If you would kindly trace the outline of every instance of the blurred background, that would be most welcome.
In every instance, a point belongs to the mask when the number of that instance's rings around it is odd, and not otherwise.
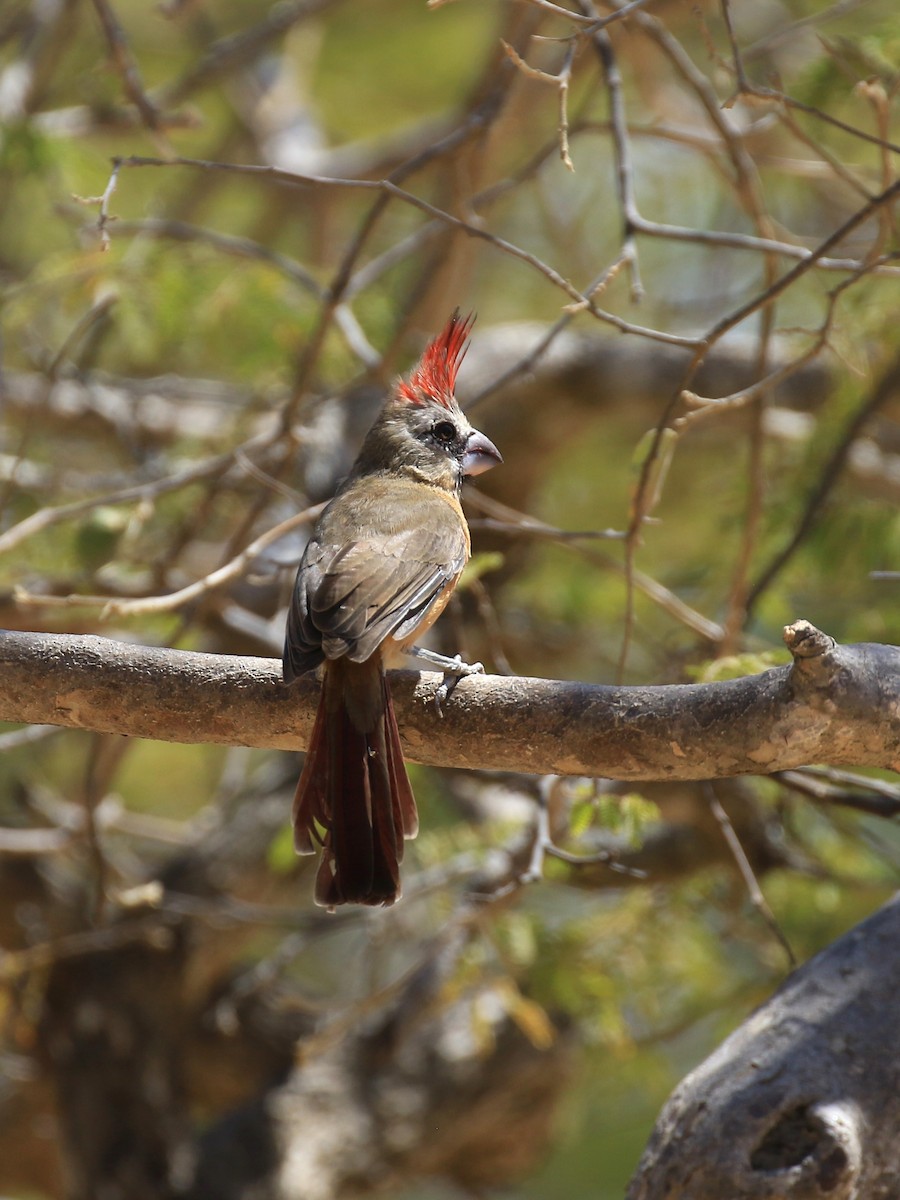
[[[0,0],[0,624],[220,653],[280,657],[286,601],[309,525],[284,532],[221,584],[194,587],[261,536],[333,494],[386,390],[457,307],[479,314],[458,395],[506,461],[467,494],[475,556],[434,643],[497,672],[604,683],[701,683],[783,664],[782,626],[802,616],[840,640],[899,642],[900,350],[896,211],[878,198],[896,179],[899,26],[893,0],[598,4],[481,0],[286,0],[269,7],[242,0]],[[484,1196],[620,1198],[662,1102],[676,1082],[783,980],[791,960],[803,961],[879,905],[897,882],[897,793],[867,776],[819,772],[671,787],[411,769],[423,830],[407,850],[404,899],[392,911],[321,913],[311,905],[313,863],[294,858],[286,823],[300,756],[7,726],[0,763],[0,1189],[19,1197],[346,1197],[384,1191],[407,1200]],[[558,845],[587,864],[546,858],[541,882],[521,884],[542,809]],[[723,835],[721,807],[767,899],[755,905]]]

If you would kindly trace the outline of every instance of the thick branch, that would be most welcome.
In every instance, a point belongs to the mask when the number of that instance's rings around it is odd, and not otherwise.
[[[852,1197],[884,1197],[900,1195],[900,1145],[896,1137],[900,1106],[896,1077],[896,1000],[900,979],[900,896],[802,967],[675,1090],[663,1110],[628,1193],[629,1200],[720,1200],[732,1196],[751,1200],[848,1200]]]
[[[900,764],[900,648],[876,644],[840,646],[803,621],[786,628],[785,639],[794,656],[794,664],[738,680],[697,685],[610,687],[529,678],[471,677],[460,681],[440,720],[432,702],[440,677],[432,673],[394,672],[391,679],[406,756],[433,765],[574,775],[602,775],[625,779],[695,779],[784,770],[813,761],[897,768]],[[7,631],[0,634],[0,720],[58,725],[184,743],[204,742],[287,749],[304,747],[310,731],[319,687],[312,675],[287,688],[274,660],[193,653],[127,644],[97,637]]]

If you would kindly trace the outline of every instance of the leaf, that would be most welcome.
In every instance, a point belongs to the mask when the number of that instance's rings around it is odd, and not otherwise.
[[[491,551],[474,554],[465,567],[458,586],[461,591],[489,572],[500,569],[504,562],[504,555],[497,551]]]
[[[650,515],[660,502],[670,466],[674,457],[674,452],[680,436],[674,430],[667,428],[662,431],[655,457],[651,465],[644,495],[642,511],[645,516]],[[633,460],[636,473],[640,475],[655,443],[657,435],[657,430],[648,430],[639,441],[634,453]]]
[[[569,824],[570,833],[575,839],[584,835],[593,823],[596,809],[593,796],[583,799],[579,799],[574,802],[570,811]]]
[[[287,823],[275,836],[269,844],[267,854],[267,863],[272,872],[278,875],[288,875],[296,866],[297,857],[294,847],[293,829]]]
[[[621,837],[633,849],[641,844],[647,826],[660,818],[658,806],[636,791],[622,795],[607,795],[599,797],[597,804],[599,821],[605,828]]]
[[[724,681],[761,673],[776,666],[783,665],[789,660],[788,652],[779,650],[769,650],[756,653],[747,653],[725,656],[688,668],[687,673],[689,677],[701,683]]]
[[[557,1035],[556,1030],[544,1008],[536,1002],[523,996],[511,980],[502,988],[507,1012],[531,1044],[538,1050],[547,1050],[554,1044]]]

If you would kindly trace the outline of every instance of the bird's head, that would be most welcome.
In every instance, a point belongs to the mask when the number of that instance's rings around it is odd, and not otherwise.
[[[489,439],[471,425],[458,405],[455,395],[456,376],[468,345],[468,336],[474,320],[472,315],[462,319],[456,309],[441,333],[428,345],[418,363],[407,376],[397,381],[379,417],[366,437],[354,473],[386,473],[399,474],[454,491],[458,490],[464,478],[480,474],[503,461],[500,453]]]

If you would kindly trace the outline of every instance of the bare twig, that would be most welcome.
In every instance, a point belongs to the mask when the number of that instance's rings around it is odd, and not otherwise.
[[[601,63],[606,81],[616,173],[617,195],[622,215],[622,247],[619,261],[627,265],[631,275],[631,298],[636,304],[643,298],[644,290],[641,282],[635,232],[639,216],[634,189],[634,172],[628,136],[622,79],[610,36],[601,28],[590,33],[590,39]],[[584,13],[589,9],[588,0],[578,0]]]
[[[825,239],[801,262],[781,276],[767,289],[724,317],[711,328],[705,339],[711,344],[744,320],[754,312],[772,303],[810,269],[821,258],[884,207],[891,205],[900,194],[900,179],[896,181],[855,212]]]
[[[747,88],[747,79],[744,68],[743,61],[735,32],[732,18],[730,0],[721,0],[722,13],[732,55],[732,66],[737,80],[738,94],[742,93]]]
[[[593,24],[595,18],[585,17],[563,6],[554,3],[550,0],[523,0],[523,2],[552,15],[562,17],[576,24]],[[427,0],[427,6],[432,9],[436,9],[454,0]]]
[[[560,157],[563,163],[570,171],[574,171],[574,165],[571,159],[569,149],[569,126],[567,102],[573,63],[577,49],[577,42],[573,40],[568,45],[559,72],[555,75],[536,68],[527,63],[514,48],[504,41],[502,44],[507,55],[518,69],[530,78],[553,85],[557,88],[559,99],[559,123],[558,128]]]
[[[130,599],[106,598],[102,615],[130,616],[172,611],[183,607],[190,602],[232,581],[242,575],[264,550],[297,527],[307,524],[316,519],[325,504],[317,504],[283,521],[256,539],[241,552],[225,564],[198,581],[167,595]],[[82,598],[75,596],[68,598],[75,604],[84,603]],[[38,604],[41,598],[35,597]]]
[[[830,769],[807,768],[802,770],[779,772],[772,777],[792,790],[820,802],[845,807],[879,817],[890,818],[900,816],[900,789],[884,782],[857,774]]]
[[[161,128],[160,112],[149,98],[144,88],[139,69],[124,32],[108,0],[92,0],[108,43],[113,62],[122,79],[124,89],[129,98],[135,106],[148,130],[158,135]]]
[[[240,454],[267,448],[275,442],[280,434],[264,433],[250,439],[234,450],[200,462],[172,475],[63,505],[45,507],[18,522],[0,535],[0,554],[7,552],[31,537],[53,526],[79,517],[101,506],[124,504],[150,499],[185,488],[193,483],[219,475],[228,470],[237,460]]]
[[[841,475],[851,448],[866,423],[896,392],[900,384],[900,358],[897,358],[881,377],[864,402],[857,408],[843,430],[833,451],[821,472],[818,481],[809,496],[792,535],[785,545],[762,570],[755,581],[747,599],[748,612],[752,610],[765,591],[788,563],[821,518],[825,501]]]
[[[273,42],[283,37],[296,25],[338,5],[343,0],[286,0],[285,4],[275,4],[261,21],[232,35],[223,37],[211,44],[197,63],[193,63],[178,80],[161,90],[161,95],[166,107],[175,107],[195,92],[209,86],[228,74],[252,62]]]
[[[224,171],[271,178],[288,186],[299,187],[321,186],[384,192],[470,236],[486,242],[503,253],[520,260],[540,273],[575,302],[575,311],[586,311],[601,321],[625,332],[668,344],[692,347],[699,345],[697,339],[669,333],[629,322],[599,308],[553,268],[536,256],[513,243],[447,212],[386,179],[378,181],[345,179],[299,174],[274,167],[220,162],[179,157],[169,160],[135,156],[115,160],[119,168],[185,166],[203,170]],[[359,247],[354,243],[353,254],[346,257],[355,259]],[[307,347],[319,344],[315,336],[307,343]],[[371,213],[370,222],[381,213]],[[298,398],[303,389],[295,386]]]
[[[842,17],[869,2],[869,0],[840,0],[827,8],[812,12],[787,24],[778,26],[744,49],[743,54],[745,61],[751,61],[762,57],[775,47],[794,38],[796,34],[812,26],[816,26]]]
[[[797,959],[787,938],[766,900],[741,843],[727,813],[715,793],[711,784],[706,786],[709,807],[720,828],[746,886],[752,904],[760,914],[786,953],[791,968],[797,967]]]
[[[311,273],[297,261],[250,238],[224,234],[218,231],[180,221],[156,218],[147,218],[138,220],[120,220],[117,224],[117,231],[123,235],[134,235],[207,245],[220,252],[238,258],[260,262],[270,265],[303,290],[318,299],[322,298],[323,290]]]
[[[99,210],[97,226],[102,251],[108,250],[110,244],[109,225],[115,218],[111,216],[109,210],[112,197],[117,187],[119,171],[119,165],[114,161],[112,170],[102,195],[95,201],[75,197],[81,203],[89,204],[95,202],[99,204]]]
[[[900,145],[875,135],[870,134],[835,117],[826,111],[797,100],[778,90],[748,85],[747,94],[758,99],[770,100],[814,117],[854,137],[894,154],[900,154]]]
[[[689,390],[682,392],[681,398],[690,411],[674,422],[677,429],[723,412],[744,407],[772,390],[816,358],[827,343],[827,329],[823,327],[808,348],[796,358],[783,364],[753,384],[722,397],[703,397]]]
[[[89,860],[90,890],[89,903],[92,923],[102,921],[107,913],[111,877],[112,873],[98,825],[97,810],[107,790],[112,776],[131,743],[126,739],[96,735],[91,738],[90,749],[82,787],[82,808],[84,820],[84,831]]]
[[[569,852],[557,846],[553,840],[550,824],[550,807],[547,794],[561,785],[563,780],[551,776],[544,779],[539,801],[536,806],[536,820],[529,864],[518,880],[521,885],[536,882],[542,878],[545,858],[551,857],[574,867],[605,866],[613,873],[643,879],[648,875],[645,871],[619,863],[612,851],[602,850],[593,853],[577,854]]]

